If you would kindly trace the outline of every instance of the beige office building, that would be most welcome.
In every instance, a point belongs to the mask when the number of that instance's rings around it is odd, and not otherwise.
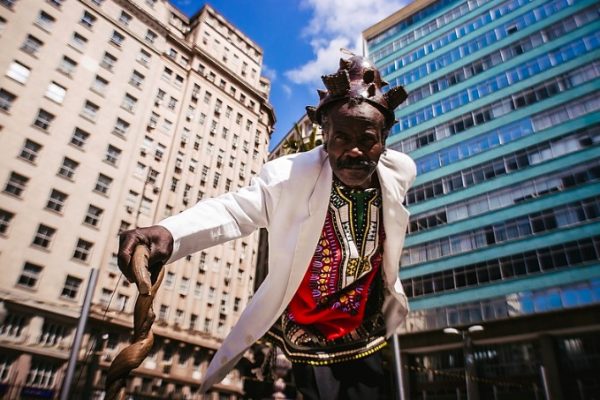
[[[124,229],[149,225],[189,207],[199,200],[247,185],[265,161],[275,115],[268,101],[270,82],[261,75],[262,49],[208,5],[190,19],[163,0],[0,0],[0,225],[0,398],[58,398],[92,267],[100,270],[93,296],[92,310],[79,356],[81,360],[73,387],[72,398],[103,398],[102,387],[107,366],[129,340],[136,289],[122,278],[116,264],[117,233]],[[241,313],[252,293],[258,234],[222,246],[209,249],[169,266],[153,307],[157,315],[155,348],[126,385],[130,398],[202,398],[196,393],[210,357]],[[231,399],[242,397],[242,371],[236,369],[207,398]]]

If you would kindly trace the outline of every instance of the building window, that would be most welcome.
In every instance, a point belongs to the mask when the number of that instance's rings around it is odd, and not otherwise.
[[[104,193],[102,194],[107,194],[110,188],[110,186],[112,182],[112,178],[102,174],[99,174],[94,190],[97,192]]]
[[[16,98],[17,97],[13,94],[3,89],[0,89],[0,109],[1,109],[8,112],[12,106],[13,103]]]
[[[29,34],[21,46],[21,50],[31,55],[35,55],[43,44],[43,42],[35,37]]]
[[[99,110],[99,106],[95,104],[88,100],[87,99],[82,110],[81,114],[83,117],[92,121],[95,121],[97,117],[97,114]]]
[[[4,192],[9,193],[15,196],[20,197],[24,190],[29,180],[29,178],[14,172],[11,172],[9,179],[5,187]]]
[[[177,87],[181,87],[183,85],[184,79],[182,76],[178,75],[176,75],[174,85]]]
[[[70,143],[79,148],[82,149],[90,135],[90,134],[86,132],[79,128],[76,128],[70,141]]]
[[[0,382],[4,383],[8,383],[9,378],[12,378],[13,376],[11,369],[14,362],[14,359],[8,356],[4,355],[0,357]]]
[[[172,48],[169,48],[168,53],[167,51],[167,56],[172,59],[175,60],[177,58],[177,54],[178,54],[176,50]]]
[[[131,95],[127,93],[126,93],[122,102],[121,107],[130,112],[134,112],[135,107],[137,102],[137,98],[136,98]]]
[[[75,61],[70,58],[66,56],[63,56],[58,68],[59,71],[70,77],[73,73],[74,72],[77,65]]]
[[[69,275],[68,275],[65,281],[60,297],[67,299],[72,300],[76,298],[80,287],[82,282],[82,279]]]
[[[167,288],[172,288],[174,284],[175,278],[175,274],[172,272],[170,271],[169,270],[165,276],[165,280],[164,287]]]
[[[25,84],[30,74],[30,70],[31,69],[16,61],[13,61],[10,65],[7,71],[6,75],[11,78],[20,83]]]
[[[197,328],[198,319],[198,315],[194,314],[191,314],[190,317],[188,329],[191,330],[196,330]]]
[[[40,224],[37,231],[32,244],[40,247],[47,248],[49,247],[52,241],[53,237],[56,232],[56,229],[47,226],[42,224]]]
[[[151,44],[153,44],[157,37],[157,34],[154,32],[150,30],[147,30],[147,32],[145,36],[145,41]]]
[[[97,19],[94,15],[87,11],[84,11],[84,12],[81,18],[80,23],[87,28],[90,29],[92,28]]]
[[[36,25],[47,31],[50,31],[56,19],[44,11],[40,11],[40,12],[36,21]]]
[[[73,179],[74,174],[77,167],[78,167],[79,163],[69,158],[65,157],[63,160],[61,167],[59,169],[58,174],[63,177],[70,179]]]
[[[128,304],[129,298],[130,297],[126,295],[118,292],[115,307],[116,310],[123,312],[126,310]]]
[[[60,85],[55,82],[51,82],[46,91],[45,96],[51,100],[52,100],[60,104],[62,104],[63,101],[66,94],[66,88]]]
[[[112,71],[117,60],[117,58],[111,54],[107,52],[105,52],[102,59],[100,63],[100,66],[110,71]]]
[[[120,156],[122,152],[121,150],[114,146],[109,144],[107,149],[105,161],[112,165],[116,166],[118,162]]]
[[[101,294],[99,301],[100,303],[104,308],[108,306],[112,296],[113,291],[109,289],[103,288]]]
[[[14,213],[1,209],[0,210],[0,235],[6,235],[11,221],[14,217]]]
[[[36,288],[42,271],[44,267],[27,262],[24,265],[24,266],[20,276],[17,282],[17,285],[33,289]]]
[[[128,26],[132,19],[132,16],[127,13],[124,11],[122,11],[119,17],[119,21],[122,25],[127,26]]]
[[[48,3],[55,7],[59,8],[61,7],[64,0],[47,0]]]
[[[39,338],[38,343],[44,346],[55,346],[61,344],[65,338],[70,334],[69,329],[65,326],[61,324],[51,322],[46,319],[44,322],[42,329],[41,334]]]
[[[138,55],[137,60],[138,61],[145,66],[148,67],[151,59],[151,53],[143,49],[140,49],[140,51]]]
[[[129,81],[130,84],[137,88],[140,88],[143,83],[144,79],[145,78],[143,74],[139,73],[139,72],[134,70],[131,77]]]
[[[76,32],[74,32],[70,42],[71,46],[77,50],[81,52],[85,49],[88,40],[82,35]]]
[[[185,316],[184,311],[180,309],[176,309],[176,314],[174,319],[174,323],[179,326],[183,326],[184,316]],[[186,359],[185,358],[183,354],[180,354],[179,363],[182,366],[186,365],[185,364],[185,363],[181,361]]]
[[[91,250],[93,246],[93,243],[79,238],[73,255],[73,258],[83,261],[87,261],[91,253]]]
[[[68,195],[55,189],[52,189],[50,196],[47,203],[46,208],[57,212],[61,212],[65,204],[66,198],[67,200]]]
[[[105,79],[100,76],[96,75],[91,87],[91,90],[101,95],[104,95],[106,91],[109,82]]]
[[[177,104],[177,99],[173,98],[175,97],[170,97],[170,99],[168,103],[168,108],[172,110],[174,110]]]
[[[170,81],[172,77],[173,71],[169,68],[165,67],[162,74],[162,78],[168,81]]]
[[[17,1],[18,0],[0,0],[0,4],[1,4],[6,7],[10,9],[12,9],[14,5]]]
[[[27,326],[29,318],[24,315],[20,314],[15,314],[10,312],[5,316],[4,320],[0,326],[0,336],[5,336],[15,338],[19,338],[23,332],[24,328]]]
[[[111,37],[110,42],[115,45],[121,47],[125,39],[125,36],[122,34],[116,31],[113,31],[113,33]]]
[[[34,126],[35,126],[43,130],[47,130],[50,126],[51,122],[54,120],[55,116],[52,114],[42,109],[39,109],[38,114],[34,122]]]
[[[121,135],[126,135],[130,126],[130,124],[126,121],[120,118],[117,118],[113,132],[118,134]]]
[[[160,307],[158,316],[158,320],[167,322],[166,321],[168,317],[169,307],[166,305],[162,304]]]
[[[23,147],[21,150],[21,154],[19,154],[19,157],[32,163],[34,162],[37,157],[39,152],[42,147],[42,145],[31,140],[25,138],[25,144],[24,142]]]
[[[100,222],[100,221],[103,211],[102,209],[93,205],[89,205],[84,221],[84,223],[90,225],[94,226],[98,226]]]

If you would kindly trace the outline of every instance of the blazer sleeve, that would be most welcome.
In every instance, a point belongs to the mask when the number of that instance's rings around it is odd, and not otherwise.
[[[201,201],[192,207],[176,215],[166,218],[158,223],[169,230],[174,240],[173,252],[167,263],[171,263],[191,253],[251,234],[256,229],[267,226],[269,222],[269,217],[278,201],[281,184],[276,180],[274,168],[266,164],[258,177],[253,178],[250,185],[236,192],[232,192],[213,198]]]

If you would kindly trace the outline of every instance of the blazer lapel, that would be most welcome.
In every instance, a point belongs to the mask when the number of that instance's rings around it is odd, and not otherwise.
[[[322,231],[323,225],[328,207],[332,181],[332,171],[326,153],[322,160],[322,165],[321,170],[315,184],[313,192],[309,199],[308,210],[309,208],[309,215],[300,225],[297,245],[294,251],[284,302],[286,305],[296,292],[306,272]]]
[[[379,179],[382,193],[384,226],[387,238],[394,238],[394,240],[386,240],[384,244],[384,271],[386,280],[388,284],[393,285],[398,276],[400,255],[400,252],[403,246],[409,216],[408,212],[401,203],[403,198],[399,191],[400,187],[395,181],[391,171],[380,162],[377,169]]]

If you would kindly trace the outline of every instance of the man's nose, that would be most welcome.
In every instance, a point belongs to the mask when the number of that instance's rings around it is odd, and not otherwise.
[[[358,145],[359,144],[352,143],[347,151],[347,155],[352,156],[362,156],[363,154],[363,152]]]

